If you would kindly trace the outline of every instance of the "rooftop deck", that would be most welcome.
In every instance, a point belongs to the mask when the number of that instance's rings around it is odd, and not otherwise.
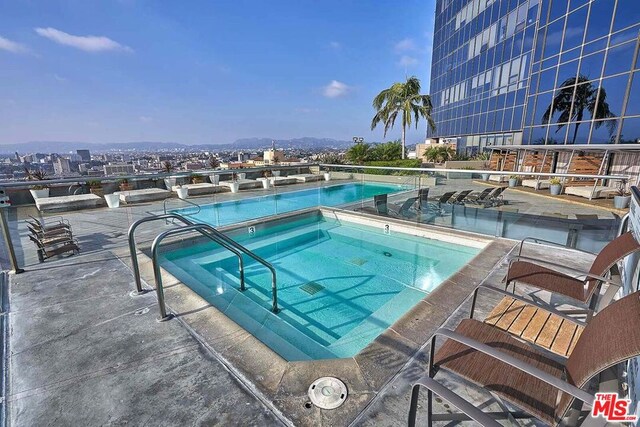
[[[167,304],[179,314],[175,320],[158,324],[155,293],[131,296],[134,286],[126,255],[126,231],[133,221],[163,210],[163,202],[153,202],[113,209],[96,209],[65,213],[81,246],[82,254],[38,263],[34,247],[26,238],[26,230],[20,220],[36,210],[30,206],[10,210],[12,233],[20,263],[28,271],[8,278],[8,379],[6,401],[7,417],[10,425],[102,425],[106,424],[151,425],[405,425],[412,382],[424,373],[429,352],[429,338],[442,324],[452,328],[468,314],[470,292],[480,283],[500,285],[506,271],[508,256],[517,242],[498,238],[464,270],[429,295],[429,300],[420,303],[357,358],[319,364],[316,370],[299,363],[284,364],[252,358],[256,345],[255,338],[233,323],[214,322],[206,306],[189,309],[178,292],[168,296]],[[350,392],[347,402],[337,410],[329,411],[306,407],[306,389],[315,378],[329,374],[345,379]],[[607,220],[614,216],[600,207],[576,206],[558,201],[552,206],[539,204],[537,197],[507,190],[508,206],[543,217],[545,212],[592,215]],[[480,299],[477,309],[480,318],[515,325],[500,298],[487,294]],[[567,249],[553,254],[554,261],[581,269],[593,260]],[[199,203],[237,199],[266,193],[262,190],[248,190],[237,194],[225,193],[190,199]],[[160,221],[149,227],[141,227],[138,240],[143,248],[160,232],[174,226]],[[468,180],[456,180],[434,193],[461,188],[484,188]],[[544,248],[533,246],[526,248],[533,257],[550,256]],[[474,392],[473,399],[494,406],[492,396]],[[560,305],[565,302],[538,291],[533,296]],[[318,183],[299,184],[277,191],[289,191],[317,187]],[[182,206],[176,199],[170,206]]]

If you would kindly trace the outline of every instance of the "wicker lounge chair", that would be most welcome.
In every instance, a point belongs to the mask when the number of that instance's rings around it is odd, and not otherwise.
[[[500,426],[495,419],[507,419],[536,418],[549,425],[555,426],[562,422],[572,408],[580,409],[582,405],[593,406],[594,396],[583,389],[600,373],[620,363],[640,355],[640,328],[628,319],[637,319],[640,315],[640,292],[635,292],[613,303],[601,311],[585,327],[569,357],[562,361],[526,343],[491,325],[472,319],[463,320],[455,330],[439,329],[432,338],[428,372],[413,385],[408,423],[409,427],[415,427],[420,386],[428,388],[427,405],[427,426],[431,426],[433,421],[474,420],[483,426]],[[522,411],[508,412],[504,405],[505,412],[485,413],[433,378],[439,370],[446,370],[485,389],[498,399],[509,403]],[[463,413],[445,413],[433,414],[433,392],[460,409]],[[436,354],[434,350],[437,336],[448,338]]]
[[[534,238],[525,239],[521,242],[519,254],[510,260],[509,268],[505,279],[506,283],[505,290],[512,284],[515,293],[515,283],[524,283],[542,289],[569,297],[589,307],[586,312],[590,317],[598,308],[598,299],[602,285],[607,284],[608,288],[600,304],[601,308],[611,301],[621,284],[609,277],[610,270],[621,260],[633,252],[640,251],[640,245],[631,232],[627,232],[607,244],[597,255],[591,267],[588,272],[572,269],[560,264],[535,258],[526,257],[521,255],[523,245],[525,241],[531,240],[548,244],[558,244]],[[576,277],[556,270],[558,268],[574,272]],[[547,267],[539,264],[545,264],[553,268]]]

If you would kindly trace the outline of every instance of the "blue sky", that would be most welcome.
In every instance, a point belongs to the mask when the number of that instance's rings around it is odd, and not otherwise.
[[[228,143],[245,136],[285,138],[308,136],[348,139],[357,134],[369,140],[381,140],[382,132],[368,130],[373,112],[371,101],[377,92],[410,74],[422,79],[424,93],[428,93],[434,0],[410,0],[399,3],[394,0],[234,0],[222,1],[66,0],[0,0],[0,143],[40,141],[126,142],[131,141],[173,141],[187,143]],[[409,143],[424,137],[425,126],[422,122],[418,130],[410,133]],[[386,139],[400,137],[399,126]]]

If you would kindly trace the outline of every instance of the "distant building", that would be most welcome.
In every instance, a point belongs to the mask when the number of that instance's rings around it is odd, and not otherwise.
[[[63,175],[71,173],[70,160],[62,157],[58,157],[54,163],[53,162],[54,172],[57,175]]]
[[[90,151],[86,149],[79,149],[81,150],[76,150],[77,155],[80,156],[82,162],[90,162],[91,160],[91,158]]]
[[[250,154],[248,153],[238,152],[237,157],[238,162],[244,162],[250,159]]]
[[[198,162],[187,162],[183,164],[183,168],[186,170],[198,170],[203,169],[203,167],[202,163]]]
[[[135,173],[135,169],[134,165],[130,164],[119,163],[112,163],[114,164],[103,165],[104,175],[122,175],[133,174]]]

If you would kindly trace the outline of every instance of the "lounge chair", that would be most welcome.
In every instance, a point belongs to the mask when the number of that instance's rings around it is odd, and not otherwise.
[[[43,239],[51,238],[59,236],[67,236],[72,237],[72,230],[65,228],[59,228],[53,229],[46,231],[38,230],[34,228],[28,223],[27,228],[32,235],[37,238],[42,240]]]
[[[483,192],[477,193],[472,193],[463,200],[466,202],[473,203],[477,203],[482,201],[487,197],[488,197],[490,193],[494,192],[497,188],[488,188],[481,191]]]
[[[495,207],[504,204],[502,193],[506,190],[507,187],[496,187],[483,197],[473,198],[468,197],[464,200],[464,204],[481,205],[484,207]]]
[[[458,193],[447,202],[449,204],[462,204],[468,195],[472,193],[472,190],[465,190]]]
[[[432,205],[436,205],[439,208],[441,208],[443,204],[447,203],[453,196],[457,192],[455,191],[449,191],[451,192],[446,192],[439,197],[437,197],[430,199]]]
[[[523,179],[521,182],[522,186],[527,187],[534,188],[535,190],[548,189],[550,186],[550,180],[528,179]]]
[[[588,306],[588,310],[584,311],[590,317],[597,308],[601,285],[607,284],[608,288],[600,303],[601,307],[607,304],[612,300],[621,284],[609,278],[609,272],[620,260],[633,253],[640,250],[640,245],[631,232],[626,232],[606,245],[597,255],[589,271],[585,272],[556,263],[531,257],[521,256],[523,244],[527,241],[563,246],[556,243],[534,238],[522,239],[518,255],[510,259],[508,272],[505,278],[506,283],[505,290],[512,284],[514,294],[516,283],[522,283],[563,295]],[[576,275],[574,276],[556,270],[552,268],[558,268],[570,271]],[[544,264],[553,267],[549,268],[539,264]]]
[[[58,242],[60,244],[45,244],[39,240],[32,236],[28,237],[36,244],[38,253],[38,258],[40,263],[44,262],[46,259],[69,252],[73,254],[79,253],[80,249],[77,241],[68,239],[64,241]]]
[[[428,372],[413,385],[408,423],[410,427],[415,427],[418,407],[420,387],[428,388],[427,403],[427,426],[431,426],[434,421],[459,421],[471,419],[484,426],[501,426],[495,419],[511,419],[536,418],[551,426],[559,425],[569,413],[570,408],[580,409],[583,405],[592,406],[595,396],[583,389],[600,373],[620,363],[640,355],[640,328],[630,319],[638,319],[640,315],[640,292],[635,292],[611,304],[595,316],[585,327],[569,357],[562,361],[534,347],[491,325],[472,319],[464,319],[455,330],[440,329],[432,336]],[[439,370],[446,370],[488,391],[500,400],[504,400],[522,411],[511,412],[503,404],[504,412],[485,413],[433,378]],[[448,401],[464,413],[445,413],[433,414],[433,392]],[[436,340],[438,336],[448,338],[435,354]]]
[[[53,217],[55,220],[47,224],[43,221],[30,215],[29,216],[33,221],[24,220],[34,228],[34,229],[42,231],[49,231],[62,228],[67,229],[71,229],[70,223],[65,219],[61,217]]]
[[[598,198],[604,198],[611,197],[619,193],[619,189],[614,187],[600,186],[596,186],[595,188],[591,185],[587,186],[568,186],[564,187],[564,193],[567,195],[571,195],[586,198],[590,200]]]

